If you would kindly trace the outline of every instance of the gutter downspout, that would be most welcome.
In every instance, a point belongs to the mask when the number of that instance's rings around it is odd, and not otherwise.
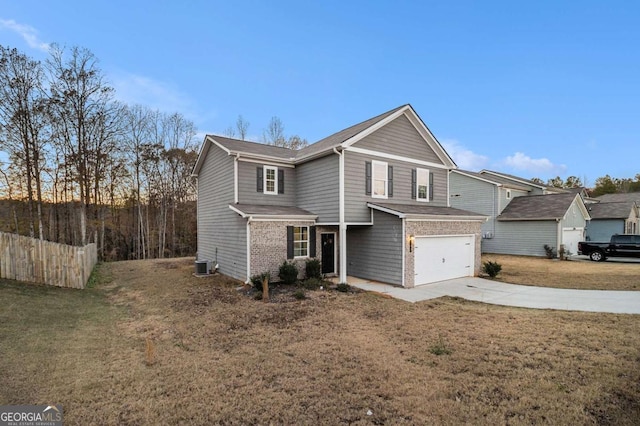
[[[345,216],[345,208],[344,201],[345,203],[344,182],[344,151],[340,152],[335,146],[332,151],[339,156],[339,251],[339,283],[347,283],[347,255],[346,251],[347,243]]]
[[[561,243],[562,241],[562,219],[558,218],[556,219],[557,223],[557,243],[556,248],[557,246],[556,252],[556,256],[559,257]]]
[[[238,161],[240,157],[240,153],[236,153],[234,160],[234,203],[237,204],[239,203],[238,186]]]
[[[249,285],[251,278],[251,250],[250,252],[251,245],[251,241],[250,224],[252,221],[252,216],[247,217],[246,232],[246,264],[247,262],[246,269],[246,279],[245,283]]]

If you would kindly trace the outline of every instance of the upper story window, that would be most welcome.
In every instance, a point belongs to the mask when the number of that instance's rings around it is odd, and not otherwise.
[[[273,166],[264,165],[264,166],[257,166],[257,182],[256,191],[266,194],[284,194],[284,179],[285,181],[284,169]]]
[[[416,199],[419,201],[429,201],[429,170],[425,169],[418,168],[416,171]]]
[[[372,163],[372,180],[373,186],[372,197],[377,198],[387,198],[388,196],[387,185],[388,187],[388,166],[386,162],[384,162],[373,160]]]

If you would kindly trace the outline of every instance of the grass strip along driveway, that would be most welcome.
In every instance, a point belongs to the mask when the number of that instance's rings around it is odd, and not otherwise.
[[[636,424],[640,414],[640,316],[531,310],[488,305],[449,298],[412,304],[364,292],[308,291],[303,301],[275,292],[271,303],[264,303],[237,289],[238,283],[221,276],[193,278],[193,259],[119,262],[101,265],[96,286],[85,290],[60,289],[0,281],[0,404],[63,403],[66,424],[526,424]]]

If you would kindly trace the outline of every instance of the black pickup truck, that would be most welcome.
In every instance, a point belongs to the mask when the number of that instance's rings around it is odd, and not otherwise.
[[[607,257],[640,257],[640,235],[623,234],[612,236],[610,242],[596,242],[584,241],[578,243],[578,254],[587,255],[593,261],[605,261]]]

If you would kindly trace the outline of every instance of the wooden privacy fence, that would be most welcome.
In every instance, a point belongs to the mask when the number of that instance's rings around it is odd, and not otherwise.
[[[70,246],[12,234],[0,232],[0,278],[12,279],[56,286],[83,289],[86,284],[97,261],[97,248],[95,243],[89,244],[83,247]]]

